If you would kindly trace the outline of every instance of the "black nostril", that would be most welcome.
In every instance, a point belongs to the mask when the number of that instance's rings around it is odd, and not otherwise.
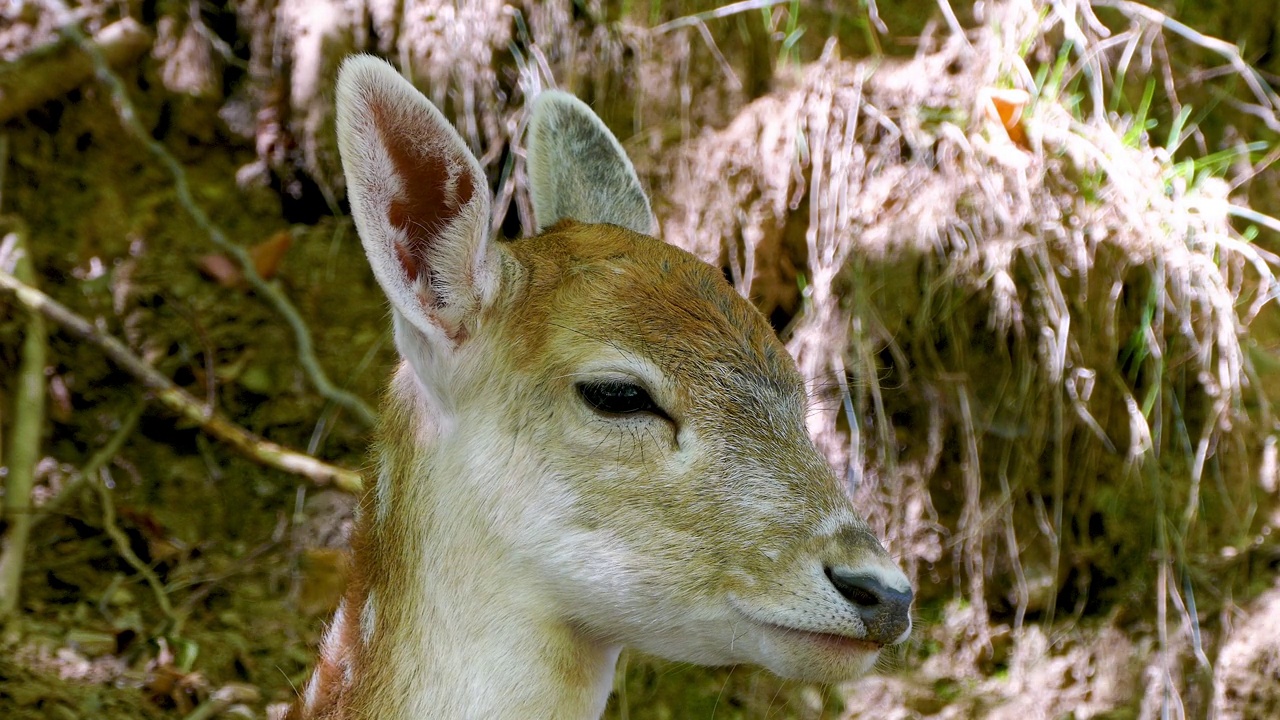
[[[910,607],[913,597],[910,587],[904,590],[886,586],[877,573],[841,567],[827,567],[824,573],[839,593],[853,605],[866,626],[868,639],[886,643],[896,641],[910,626]]]
[[[854,604],[863,607],[875,607],[881,603],[881,596],[887,589],[878,579],[867,574],[851,572],[842,568],[825,568],[825,574],[841,595]]]
[[[878,605],[880,600],[873,590],[839,581],[832,577],[832,581],[836,586],[838,591],[845,597],[852,602],[858,605],[868,607]]]

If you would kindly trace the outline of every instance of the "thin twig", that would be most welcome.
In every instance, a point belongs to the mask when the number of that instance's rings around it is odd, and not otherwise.
[[[264,297],[292,329],[298,353],[299,363],[319,393],[328,400],[349,410],[368,426],[376,424],[376,414],[366,403],[353,393],[338,388],[328,378],[315,353],[310,331],[292,303],[278,286],[265,280],[257,271],[251,256],[245,248],[229,240],[195,201],[185,172],[180,164],[140,121],[123,83],[111,68],[99,48],[86,37],[76,22],[70,20],[69,10],[61,0],[50,0],[51,5],[62,14],[64,21],[60,23],[62,36],[75,40],[93,61],[97,77],[107,88],[116,106],[122,124],[166,169],[173,178],[175,192],[180,204],[215,245],[235,259],[253,290]]]
[[[199,401],[135,355],[119,340],[96,329],[91,323],[36,289],[18,280],[12,275],[0,268],[0,287],[11,292],[26,307],[57,323],[73,335],[98,347],[114,362],[132,375],[153,392],[158,400],[172,411],[197,424],[206,432],[231,446],[252,460],[294,474],[305,476],[320,484],[332,483],[341,490],[358,493],[362,484],[358,473],[326,463],[313,457],[265,440],[244,429],[211,408],[206,408]]]
[[[654,34],[661,34],[674,30],[699,25],[708,20],[717,19],[758,9],[770,8],[774,6],[791,2],[793,0],[741,0],[741,1],[728,4],[712,10],[691,15],[680,17],[653,27],[650,32]]]
[[[162,583],[152,569],[136,555],[132,549],[130,539],[115,523],[116,513],[111,491],[102,481],[90,478],[88,482],[98,495],[102,510],[102,523],[103,529],[116,546],[117,553],[139,574],[143,577],[154,593],[159,607],[171,624],[176,624],[177,620],[170,601]]]
[[[182,601],[176,611],[177,621],[173,632],[178,632],[194,610],[211,592],[219,587],[227,580],[238,575],[242,575],[255,570],[259,558],[278,547],[279,543],[274,540],[268,540],[252,549],[242,557],[238,558],[230,569],[213,576],[173,585],[168,590],[176,591],[186,587],[200,585]]]
[[[964,30],[948,0],[937,0],[937,4],[945,19],[953,35],[965,43],[966,47],[972,47],[967,38]]]
[[[1244,206],[1232,204],[1227,204],[1225,209],[1229,214],[1263,226],[1275,232],[1280,233],[1280,220],[1265,214]]]

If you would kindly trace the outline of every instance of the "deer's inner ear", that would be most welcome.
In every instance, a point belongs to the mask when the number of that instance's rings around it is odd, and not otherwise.
[[[387,104],[387,98],[375,95],[368,99],[373,121],[393,166],[393,176],[402,189],[385,207],[388,222],[402,233],[401,239],[394,242],[395,251],[411,281],[429,271],[428,262],[433,244],[440,240],[441,232],[456,222],[462,211],[473,199],[476,179],[467,161],[469,150],[443,143],[442,152],[434,152],[417,144],[413,131],[424,122],[403,109]],[[433,305],[443,304],[447,299],[437,297],[429,283],[423,283]],[[426,124],[433,135],[442,135],[453,131],[451,127],[440,128]]]
[[[383,60],[359,55],[344,62],[337,84],[337,126],[339,143],[353,216],[374,273],[396,311],[431,343],[455,344],[467,337],[481,307],[496,293],[498,255],[489,238],[490,195],[484,170],[451,125],[427,99]]]

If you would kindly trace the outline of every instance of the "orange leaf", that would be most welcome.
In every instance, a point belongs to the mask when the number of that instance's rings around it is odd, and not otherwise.
[[[991,88],[984,91],[988,101],[986,110],[991,119],[999,123],[1007,132],[1011,140],[1020,145],[1025,146],[1026,142],[1025,130],[1022,125],[1022,113],[1030,98],[1029,94],[1024,90],[1011,88],[997,89]]]
[[[269,279],[275,276],[278,270],[279,266],[292,243],[292,235],[287,230],[283,230],[251,248],[249,252],[253,260],[256,271],[264,279]]]

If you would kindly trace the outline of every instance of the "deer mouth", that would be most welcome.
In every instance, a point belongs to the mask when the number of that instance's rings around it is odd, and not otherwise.
[[[883,649],[884,645],[880,642],[838,634],[800,629],[752,619],[753,623],[766,629],[786,636],[792,639],[814,644],[839,652],[868,654],[877,653]]]
[[[741,606],[739,602],[732,602],[733,609],[746,620],[770,634],[783,636],[788,641],[806,644],[842,654],[856,654],[865,655],[879,653],[884,647],[885,643],[835,632],[828,632],[795,627],[762,618]]]

